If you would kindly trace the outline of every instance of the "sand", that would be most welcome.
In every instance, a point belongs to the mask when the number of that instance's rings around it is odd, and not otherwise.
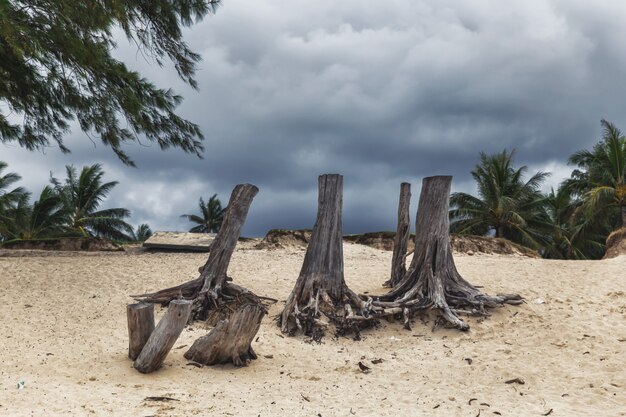
[[[471,330],[466,333],[433,327],[416,319],[412,331],[404,330],[400,324],[384,322],[379,328],[364,332],[362,342],[328,335],[321,344],[308,343],[304,337],[283,338],[273,320],[282,308],[282,301],[271,308],[253,345],[260,358],[244,369],[227,366],[196,368],[183,359],[184,347],[206,332],[199,323],[184,331],[161,370],[147,376],[134,371],[127,356],[126,304],[131,301],[128,295],[167,287],[196,276],[197,267],[205,262],[206,254],[140,253],[76,254],[32,253],[24,257],[6,251],[0,254],[0,316],[3,320],[0,341],[0,415],[5,416],[108,416],[284,416],[478,416],[621,416],[626,414],[626,256],[602,261],[554,261],[495,255],[455,256],[461,274],[488,293],[521,293],[528,304],[499,308],[486,320],[469,319]],[[236,282],[257,293],[284,300],[295,282],[304,254],[304,249],[254,250],[251,243],[237,249],[229,272]],[[380,284],[387,279],[391,253],[359,245],[344,244],[346,282],[356,291],[381,292]],[[157,402],[144,400],[151,396],[168,396],[179,401]],[[360,360],[371,368],[371,373],[363,374],[357,365]],[[525,384],[505,382],[520,377]],[[24,389],[17,389],[18,381],[24,381]]]

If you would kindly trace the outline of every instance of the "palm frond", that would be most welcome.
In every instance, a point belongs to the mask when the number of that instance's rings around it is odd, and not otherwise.
[[[214,194],[206,203],[202,197],[199,198],[199,207],[201,215],[200,216],[191,214],[187,214],[181,215],[182,218],[186,218],[191,222],[195,223],[198,225],[191,228],[189,232],[200,233],[213,233],[218,232],[224,217],[225,209],[222,208],[220,200],[217,198],[217,194]]]

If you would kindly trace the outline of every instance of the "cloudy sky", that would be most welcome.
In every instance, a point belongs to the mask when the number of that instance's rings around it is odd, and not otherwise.
[[[101,161],[109,179],[121,182],[105,205],[131,208],[133,224],[148,222],[156,230],[186,230],[189,226],[179,215],[196,211],[198,199],[217,193],[225,204],[235,184],[249,181],[261,189],[251,208],[244,235],[262,235],[270,228],[311,228],[315,216],[318,174],[328,173],[344,174],[344,233],[394,229],[400,181],[413,183],[413,217],[422,176],[453,174],[453,190],[474,191],[469,174],[480,151],[491,152],[517,148],[517,164],[553,172],[548,188],[570,174],[566,159],[574,151],[592,146],[600,137],[600,118],[607,118],[626,130],[626,1],[536,0],[505,2],[494,0],[391,0],[383,2],[320,0],[225,0],[220,10],[186,32],[187,42],[204,57],[196,77],[201,91],[193,91],[178,80],[171,68],[160,68],[123,43],[116,55],[162,87],[171,87],[186,98],[178,113],[202,126],[206,150],[202,160],[176,150],[162,151],[146,142],[125,148],[139,168],[125,167],[108,149],[77,131],[66,140],[73,153],[66,155],[51,147],[44,153],[30,153],[14,145],[0,144],[0,158],[24,178],[21,184],[37,194],[52,173],[62,178],[66,163],[79,167]]]

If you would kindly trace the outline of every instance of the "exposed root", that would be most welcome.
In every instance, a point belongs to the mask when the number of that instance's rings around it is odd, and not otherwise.
[[[233,189],[220,230],[212,244],[208,259],[205,264],[198,269],[199,277],[180,285],[152,293],[131,296],[135,299],[150,303],[159,303],[165,306],[175,299],[193,300],[192,312],[190,320],[204,320],[218,313],[236,309],[244,303],[261,304],[259,297],[247,290],[231,283],[231,279],[227,275],[228,266],[235,248],[253,198],[258,192],[258,188],[250,184],[239,184]]]
[[[431,177],[423,187],[417,219],[417,230],[422,231],[416,235],[415,252],[411,265],[402,278],[387,294],[372,298],[369,302],[374,316],[384,315],[386,311],[400,311],[402,315],[396,315],[397,318],[402,318],[405,328],[409,329],[411,316],[421,310],[438,310],[441,319],[451,326],[463,331],[469,330],[469,325],[458,315],[487,316],[487,308],[494,308],[507,304],[517,305],[524,302],[521,296],[513,294],[502,294],[495,296],[484,295],[479,289],[468,282],[458,273],[452,256],[448,233],[448,212],[447,199],[442,197],[449,195],[449,181],[444,177]]]
[[[153,293],[131,296],[136,300],[149,303],[158,303],[165,307],[174,299],[193,300],[192,313],[189,320],[205,321],[208,326],[213,326],[218,322],[227,318],[243,304],[260,304],[266,307],[278,301],[271,298],[258,296],[252,292],[231,282],[229,277],[221,281],[224,285],[217,285],[204,292],[202,290],[203,278],[201,277],[177,286],[169,288]]]
[[[446,268],[438,275],[428,271],[418,274],[414,271],[409,270],[405,279],[387,294],[377,297],[369,298],[365,303],[371,304],[370,313],[372,317],[393,316],[401,316],[405,328],[410,330],[410,319],[417,311],[431,309],[439,310],[442,319],[450,325],[460,330],[464,331],[469,329],[469,325],[458,317],[462,315],[471,316],[488,316],[487,308],[495,308],[505,304],[518,305],[524,302],[521,296],[514,294],[500,294],[496,296],[490,296],[483,294],[459,275],[455,268]]]
[[[335,302],[324,289],[319,289],[310,296],[308,302],[304,305],[288,300],[283,312],[278,318],[279,325],[283,333],[293,336],[299,331],[319,343],[331,324],[336,328],[335,335],[343,335],[354,334],[356,338],[360,339],[360,330],[374,325],[378,321],[371,314],[371,300],[365,301],[346,286],[344,286],[342,299]]]
[[[130,296],[131,297],[139,302],[144,302],[156,304],[160,304],[165,307],[169,304],[169,302],[175,299],[185,299],[190,300],[195,299],[203,283],[203,278],[200,277],[176,286],[161,290],[157,292]]]

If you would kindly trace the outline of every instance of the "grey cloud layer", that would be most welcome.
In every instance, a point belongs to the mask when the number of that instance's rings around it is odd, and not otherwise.
[[[186,33],[190,44],[204,56],[198,76],[200,93],[183,86],[171,71],[160,69],[138,57],[134,49],[125,46],[117,53],[159,85],[172,87],[186,98],[179,112],[201,125],[206,137],[206,155],[202,161],[175,151],[161,152],[155,147],[132,146],[127,149],[141,167],[136,170],[124,167],[102,145],[94,149],[80,132],[72,135],[73,155],[65,156],[52,149],[44,156],[3,146],[1,159],[7,160],[13,169],[28,162],[39,167],[31,172],[20,171],[30,185],[43,180],[40,175],[51,169],[61,176],[63,164],[103,161],[110,175],[121,182],[111,202],[133,208],[135,222],[146,221],[157,228],[185,229],[180,214],[195,210],[198,197],[218,193],[225,202],[234,184],[246,181],[260,185],[261,191],[252,208],[245,234],[262,234],[270,227],[310,227],[315,215],[317,174],[336,171],[345,174],[345,230],[351,232],[393,228],[399,182],[407,179],[414,184],[413,196],[418,196],[421,176],[452,173],[456,189],[472,190],[469,174],[479,151],[492,152],[517,147],[519,163],[556,170],[552,183],[556,183],[571,170],[563,165],[569,153],[594,143],[599,137],[599,119],[604,117],[626,127],[623,101],[626,89],[621,81],[626,65],[624,50],[626,6],[616,2],[528,1],[521,4],[493,1],[419,1],[397,0],[378,4],[353,1],[225,1],[223,8]]]

